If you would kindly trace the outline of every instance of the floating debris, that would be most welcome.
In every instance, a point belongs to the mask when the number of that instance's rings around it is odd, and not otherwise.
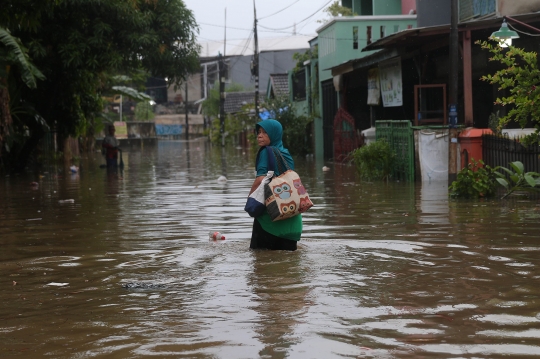
[[[58,203],[74,203],[74,199],[67,199],[65,200],[59,200]]]
[[[147,289],[162,289],[166,288],[166,285],[162,284],[149,283],[145,283],[133,282],[135,283],[130,283],[122,284],[122,287],[126,289],[138,289],[142,290]]]
[[[61,287],[69,285],[69,283],[65,283],[51,282],[52,283],[49,283],[46,285],[53,286]]]

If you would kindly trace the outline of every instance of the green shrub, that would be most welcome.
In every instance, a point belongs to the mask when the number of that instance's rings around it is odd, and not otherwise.
[[[361,178],[365,180],[388,180],[391,176],[396,159],[397,156],[388,143],[383,138],[355,150],[352,154],[353,162],[356,166]]]
[[[497,181],[497,175],[496,171],[499,167],[493,168],[487,165],[484,165],[484,161],[476,161],[472,159],[468,166],[459,171],[457,175],[457,180],[452,182],[449,188],[449,195],[454,198],[471,198],[490,197],[496,195]]]

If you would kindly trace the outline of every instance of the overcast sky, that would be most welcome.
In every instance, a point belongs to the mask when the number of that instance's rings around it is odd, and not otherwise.
[[[329,16],[323,10],[334,0],[255,0],[258,21],[258,38],[269,37],[291,36],[296,22],[296,33],[306,35],[316,35],[316,29],[323,24],[316,22]],[[200,27],[199,42],[214,41],[224,42],[225,10],[226,8],[226,34],[227,40],[248,38],[253,28],[254,13],[253,8],[253,0],[183,0],[187,7],[192,10]]]

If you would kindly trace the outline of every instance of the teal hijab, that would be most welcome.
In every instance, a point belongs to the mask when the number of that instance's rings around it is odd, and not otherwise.
[[[282,140],[283,132],[283,128],[280,122],[274,119],[268,119],[257,123],[256,126],[256,132],[258,132],[259,128],[263,128],[269,136],[270,140],[270,146],[279,149],[291,169],[294,169],[294,162],[288,150],[289,149],[284,148]],[[258,171],[257,175],[266,175],[267,163],[266,152],[263,146],[259,151],[256,158],[256,167]],[[260,165],[263,165],[264,169],[261,169],[261,173],[259,173]],[[276,175],[280,174],[276,168]]]
[[[283,146],[282,140],[283,132],[283,128],[280,122],[276,120],[272,119],[268,119],[260,122],[256,124],[256,131],[258,132],[259,128],[263,128],[269,136],[271,142],[270,145],[277,148],[281,150],[285,150]]]

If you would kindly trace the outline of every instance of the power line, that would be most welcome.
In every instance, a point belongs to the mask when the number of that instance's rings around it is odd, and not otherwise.
[[[209,24],[211,23],[198,22],[198,24],[200,24],[210,26],[219,27],[224,28],[225,26],[226,25]],[[240,28],[227,26],[228,29],[243,30],[248,31],[252,31],[252,29],[244,28]]]
[[[291,35],[290,34],[290,30],[289,32],[272,30],[263,30],[258,32],[273,33],[283,33]],[[226,28],[225,27],[224,25],[220,25],[207,23],[199,22],[198,24],[216,27],[222,28]],[[231,27],[227,26],[227,29],[232,29],[246,31],[253,31],[253,29],[243,28]],[[221,40],[211,40],[209,41],[224,42]],[[303,34],[303,35],[308,36],[310,36],[313,34]],[[293,27],[294,25],[290,26]],[[260,25],[259,25],[259,26],[263,27]]]
[[[293,27],[307,20],[315,15],[324,8],[334,1],[335,0],[330,0],[324,5],[312,14],[306,18],[297,23],[293,24],[293,25],[282,28],[272,28],[266,27],[262,25],[258,25],[261,27],[269,30],[273,30],[276,31],[288,29]]]
[[[520,33],[523,34],[531,36],[536,36],[536,37],[540,36],[540,34],[534,34],[528,33],[524,31],[519,30],[510,24],[508,24],[508,28],[509,27],[515,31]]]
[[[294,2],[288,6],[270,15],[262,17],[256,20],[261,20],[272,16],[277,14],[287,9],[296,3],[300,1],[301,0],[298,0]]]

